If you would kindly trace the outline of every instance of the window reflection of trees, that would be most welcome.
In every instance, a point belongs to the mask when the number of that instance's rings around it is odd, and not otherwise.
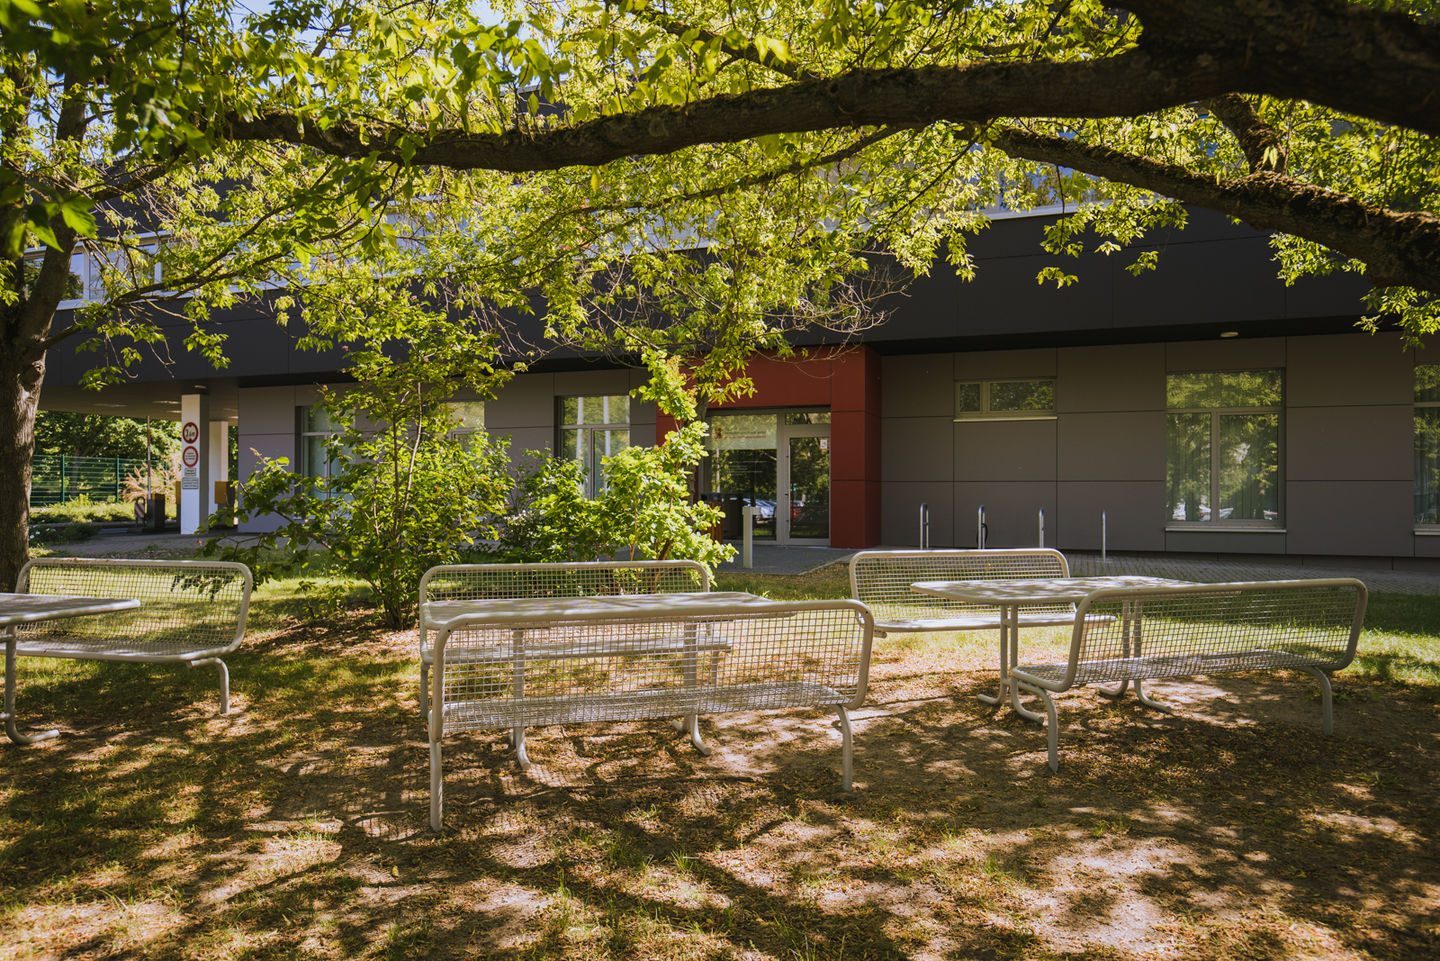
[[[1279,520],[1280,460],[1280,412],[1283,384],[1280,370],[1184,373],[1169,376],[1167,384],[1168,427],[1167,448],[1167,519],[1177,521],[1236,521],[1271,522]]]
[[[1414,412],[1414,523],[1429,525],[1440,524],[1440,365],[1423,365],[1415,367],[1414,398],[1416,406]]]

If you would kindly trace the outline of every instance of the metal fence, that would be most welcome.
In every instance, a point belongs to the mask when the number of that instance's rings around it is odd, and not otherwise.
[[[124,479],[134,470],[144,471],[145,460],[126,458],[38,454],[34,456],[30,497],[30,507],[46,506],[63,503],[84,493],[94,501],[120,501]]]

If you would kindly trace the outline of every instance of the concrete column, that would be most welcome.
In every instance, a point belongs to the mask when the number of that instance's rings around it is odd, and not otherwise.
[[[181,494],[178,512],[179,528],[182,533],[203,533],[207,528],[208,508],[211,499],[210,468],[211,433],[209,412],[210,400],[207,394],[184,394],[181,399]]]
[[[215,484],[228,480],[229,475],[228,454],[228,420],[209,421],[209,454],[208,459],[210,482],[207,486],[209,510],[213,515],[218,505],[214,495]]]

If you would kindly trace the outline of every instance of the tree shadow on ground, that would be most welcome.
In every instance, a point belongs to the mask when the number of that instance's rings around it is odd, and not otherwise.
[[[986,709],[972,695],[995,682],[963,651],[894,648],[879,658],[870,701],[855,715],[857,792],[838,791],[839,738],[832,718],[815,711],[734,715],[704,721],[715,754],[703,758],[663,723],[550,728],[532,733],[532,770],[520,774],[499,732],[446,741],[446,831],[427,830],[428,755],[415,692],[417,670],[394,636],[350,626],[319,637],[307,627],[258,640],[233,660],[238,712],[217,718],[210,677],[114,664],[22,676],[22,710],[64,722],[60,740],[1,752],[10,777],[0,793],[0,932],[19,956],[149,958],[340,956],[895,958],[1276,958],[1299,954],[1402,959],[1436,953],[1433,907],[1440,883],[1435,777],[1440,727],[1433,704],[1407,687],[1374,678],[1337,680],[1336,736],[1320,736],[1318,700],[1307,677],[1282,675],[1156,685],[1173,716],[1081,692],[1061,699],[1061,771],[1048,771],[1043,730],[1007,710]]]

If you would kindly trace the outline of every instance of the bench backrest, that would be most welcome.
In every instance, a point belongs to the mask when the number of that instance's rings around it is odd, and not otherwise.
[[[1366,585],[1352,577],[1102,590],[1089,595],[1078,605],[1063,688],[1095,681],[1227,673],[1258,669],[1314,667],[1328,672],[1342,669],[1353,660],[1367,602]]]
[[[244,564],[216,561],[71,558],[34,558],[20,570],[16,590],[23,593],[131,598],[142,602],[135,610],[19,626],[16,633],[21,639],[54,636],[77,642],[111,643],[126,650],[162,658],[178,654],[214,656],[230,652],[244,639],[253,579],[250,571]]]
[[[979,550],[971,549],[864,551],[852,556],[849,567],[852,597],[867,605],[875,614],[877,621],[917,620],[978,613],[997,612],[996,608],[918,593],[909,586],[916,581],[954,580],[978,580],[1069,577],[1068,563],[1062,553],[1052,548]]]
[[[874,619],[864,606],[852,600],[751,601],[728,611],[720,600],[702,612],[618,615],[613,611],[576,612],[561,619],[462,617],[447,622],[448,632],[437,632],[431,696],[444,709],[431,712],[432,739],[457,730],[490,727],[530,726],[586,720],[625,720],[838,704],[856,708],[865,699]]]
[[[481,564],[447,565],[431,568],[422,576],[419,589],[420,615],[419,632],[422,651],[430,649],[432,631],[426,620],[426,602],[442,600],[471,600],[495,598],[562,597],[703,592],[711,590],[709,570],[696,560],[661,560]]]

